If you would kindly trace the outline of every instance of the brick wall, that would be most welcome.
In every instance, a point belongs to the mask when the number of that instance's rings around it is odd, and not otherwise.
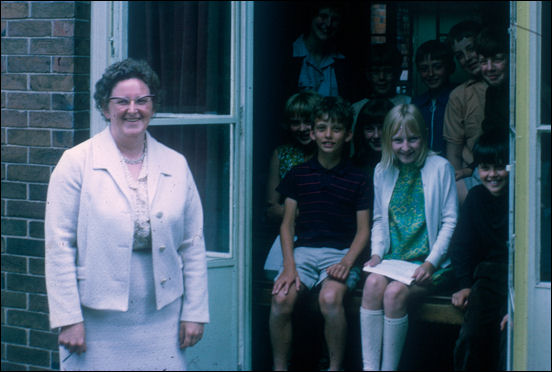
[[[1,185],[1,296],[2,312],[1,349],[1,370],[58,369],[57,334],[49,330],[47,299],[45,294],[43,222],[47,185],[52,170],[64,150],[89,137],[90,2],[68,1],[1,1],[1,8]]]

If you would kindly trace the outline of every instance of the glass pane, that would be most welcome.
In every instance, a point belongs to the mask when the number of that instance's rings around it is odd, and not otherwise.
[[[158,112],[174,113],[230,114],[230,2],[192,1],[129,1],[128,6],[129,11],[128,24],[128,55],[133,58],[146,60],[159,75],[163,92],[162,102]]]
[[[550,145],[551,137],[550,133],[543,133],[541,136],[541,177],[540,181],[541,187],[541,199],[540,212],[541,216],[540,227],[541,232],[540,251],[540,281],[551,282],[551,233],[550,229],[551,223],[551,165],[551,149]]]
[[[148,130],[156,139],[184,155],[188,162],[201,198],[204,214],[204,229],[207,251],[229,253],[229,224],[230,212],[229,208],[230,188],[230,125],[185,125],[183,126],[150,126]]]

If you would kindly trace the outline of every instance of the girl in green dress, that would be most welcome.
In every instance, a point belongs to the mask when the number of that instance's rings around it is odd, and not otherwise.
[[[311,123],[311,113],[321,96],[317,93],[312,91],[302,91],[293,95],[287,100],[284,112],[283,128],[285,132],[285,139],[284,143],[276,147],[271,158],[267,183],[266,197],[267,203],[266,214],[269,220],[279,225],[282,221],[284,208],[282,197],[275,189],[291,168],[308,160],[313,156],[316,146],[310,137]],[[279,234],[273,244],[266,259],[264,267],[267,278],[272,279],[277,273],[283,262]]]
[[[399,259],[420,264],[412,275],[414,282],[409,285],[372,272],[367,278],[364,287],[361,309],[361,331],[363,355],[363,366],[365,370],[397,370],[408,328],[407,304],[410,299],[434,292],[450,278],[448,246],[456,224],[458,203],[455,184],[454,169],[446,159],[437,155],[428,149],[426,127],[421,114],[415,105],[396,105],[385,117],[382,138],[382,161],[377,165],[374,175],[374,218],[371,236],[371,256],[365,265],[374,266],[386,259]]]

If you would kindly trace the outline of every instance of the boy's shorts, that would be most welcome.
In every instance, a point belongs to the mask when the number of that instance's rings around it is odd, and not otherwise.
[[[340,262],[342,258],[346,255],[349,249],[339,249],[323,247],[322,248],[302,247],[295,247],[294,252],[295,265],[301,282],[310,290],[328,277],[326,270],[329,267]],[[360,268],[357,266],[353,266],[350,271],[345,283],[349,289],[354,289],[360,278]],[[275,280],[280,276],[283,271],[283,267],[281,267]]]

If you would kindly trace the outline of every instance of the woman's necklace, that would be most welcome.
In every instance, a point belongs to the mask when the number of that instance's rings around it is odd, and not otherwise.
[[[139,159],[133,160],[127,158],[121,153],[122,158],[125,164],[134,165],[142,163],[145,157],[146,151],[146,141],[144,141],[144,145],[141,157]]]

